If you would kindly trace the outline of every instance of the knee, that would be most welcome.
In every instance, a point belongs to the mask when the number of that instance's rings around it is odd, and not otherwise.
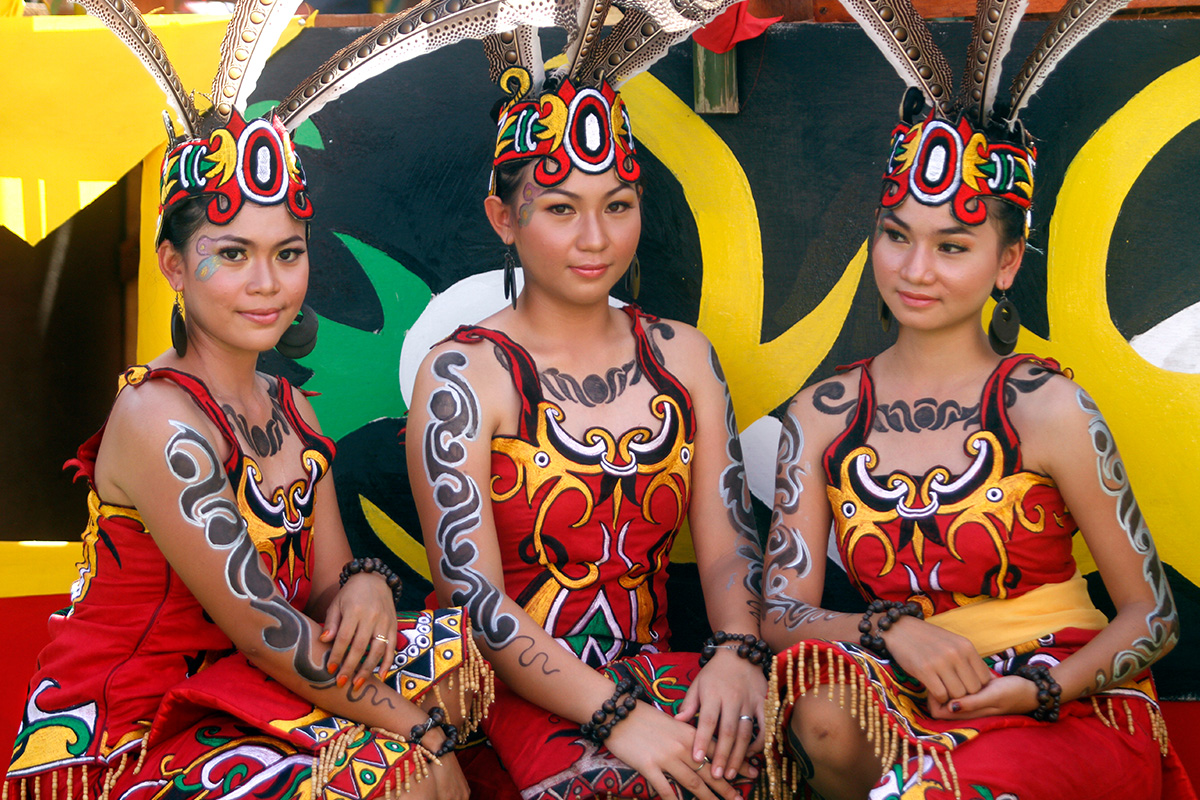
[[[860,752],[867,743],[866,736],[848,710],[829,698],[814,696],[808,696],[797,700],[791,722],[791,729],[815,767],[827,766],[836,770],[853,766],[858,762]]]

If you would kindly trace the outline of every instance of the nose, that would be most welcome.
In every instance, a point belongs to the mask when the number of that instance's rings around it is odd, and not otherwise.
[[[931,282],[933,274],[933,254],[929,248],[919,245],[908,248],[900,269],[900,277],[911,284],[919,284]]]
[[[247,287],[249,292],[254,294],[271,295],[279,291],[281,284],[273,258],[265,254],[255,254],[251,259],[249,278]]]
[[[603,210],[581,215],[580,228],[577,243],[579,249],[589,252],[600,252],[608,245],[609,237]]]

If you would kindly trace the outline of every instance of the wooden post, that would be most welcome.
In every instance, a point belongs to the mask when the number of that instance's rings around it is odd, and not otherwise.
[[[739,111],[736,62],[736,44],[729,52],[717,54],[693,42],[694,110],[698,113],[712,113],[735,114]]]

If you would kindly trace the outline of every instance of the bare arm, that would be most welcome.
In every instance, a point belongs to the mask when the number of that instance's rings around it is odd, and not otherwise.
[[[384,684],[373,680],[360,687],[339,687],[325,666],[330,647],[319,640],[320,628],[313,620],[291,607],[276,589],[247,530],[214,443],[224,444],[214,427],[182,393],[169,386],[148,385],[122,396],[112,417],[101,457],[117,467],[109,470],[110,479],[139,511],[158,548],[213,620],[253,664],[308,701],[350,719],[395,731],[405,731],[425,719],[425,714]],[[440,733],[427,741],[435,745]]]

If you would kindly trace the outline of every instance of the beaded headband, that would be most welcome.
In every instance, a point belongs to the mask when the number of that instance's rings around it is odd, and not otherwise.
[[[536,29],[525,25],[483,39],[492,78],[508,96],[501,106],[494,154],[491,191],[495,192],[495,170],[503,164],[538,159],[533,180],[545,187],[556,186],[574,170],[596,175],[614,169],[621,180],[635,183],[641,175],[628,112],[616,89],[625,80],[649,68],[675,44],[721,13],[733,0],[583,0],[567,14],[556,16],[555,25],[566,28],[568,36],[563,65],[546,76]],[[622,15],[605,38],[599,37],[612,4]]]
[[[982,224],[988,209],[981,199],[992,197],[1012,203],[1028,214],[1031,207],[1037,151],[1017,116],[1066,53],[1129,0],[1070,0],[1049,26],[1012,83],[1010,104],[1001,110],[995,103],[1003,61],[1029,0],[978,0],[965,72],[957,96],[950,98],[951,70],[944,55],[934,43],[924,19],[916,11],[909,0],[844,0],[844,5],[909,86],[901,105],[901,121],[893,131],[881,202],[884,207],[894,207],[910,196],[926,206],[950,203],[953,215],[966,225]],[[927,104],[931,109],[919,122]]]

